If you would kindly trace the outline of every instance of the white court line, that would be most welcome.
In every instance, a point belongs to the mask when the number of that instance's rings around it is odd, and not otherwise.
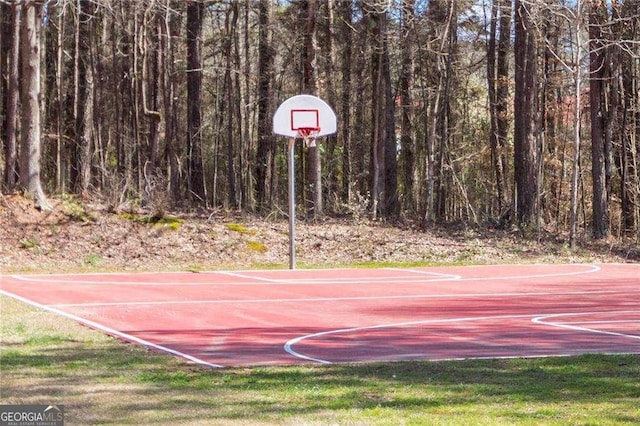
[[[570,266],[584,266],[590,268],[582,271],[562,272],[543,274],[516,275],[508,276],[494,276],[475,278],[461,278],[460,281],[482,281],[503,280],[520,279],[543,278],[547,278],[569,276],[589,274],[601,271],[601,267],[593,264],[570,264]],[[566,264],[564,265],[557,265],[560,266],[569,266]],[[543,264],[539,266],[549,266]],[[509,266],[508,264],[503,266]]]
[[[357,296],[335,297],[270,298],[250,299],[221,299],[199,300],[167,301],[145,301],[123,302],[100,302],[78,303],[63,303],[48,305],[58,307],[99,307],[122,306],[151,306],[176,305],[221,304],[249,304],[272,303],[293,303],[355,301],[382,300],[440,299],[473,298],[535,297],[544,296],[564,296],[610,294],[627,294],[632,292],[623,290],[595,290],[590,291],[548,292],[519,292],[497,293],[459,293],[437,294],[392,295],[378,296]]]
[[[181,271],[156,271],[134,272],[128,272],[124,271],[116,272],[93,272],[71,273],[43,273],[25,274],[22,276],[33,277],[53,277],[57,276],[61,277],[82,276],[106,276],[129,275],[133,274],[140,275],[169,275],[173,274],[196,273],[201,273],[199,272],[194,272],[186,270]]]
[[[464,361],[472,359],[475,360],[501,360],[524,359],[522,358],[531,359],[560,358],[569,357],[576,357],[576,353],[567,352],[567,353],[548,354],[534,355],[536,354],[528,355],[514,355],[496,356],[464,357],[440,358],[429,358],[429,361],[434,362],[457,361]],[[602,355],[637,355],[639,352],[597,352]],[[398,359],[391,359],[391,361],[398,361]],[[375,362],[375,360],[370,361],[362,361],[365,362]]]
[[[554,327],[567,329],[571,330],[588,332],[592,333],[609,335],[634,339],[640,339],[640,335],[627,334],[584,327],[573,325],[575,323],[566,323],[548,322],[547,319],[574,316],[594,315],[601,314],[630,314],[628,313],[638,314],[638,311],[608,311],[606,312],[580,312],[564,313],[538,316],[532,319],[533,323]],[[630,323],[634,321],[626,321]]]
[[[75,321],[89,327],[103,332],[109,335],[116,336],[124,340],[142,345],[159,351],[168,353],[198,364],[209,367],[218,368],[223,368],[223,366],[205,361],[188,354],[172,349],[162,345],[155,344],[151,342],[114,329],[90,320],[65,312],[50,306],[44,305],[5,291],[0,289],[0,294],[7,296],[42,310],[44,310]]]
[[[371,277],[336,279],[319,278],[315,279],[274,279],[263,277],[255,277],[233,272],[213,272],[213,274],[229,275],[241,278],[249,278],[257,282],[239,283],[210,282],[202,283],[166,282],[152,282],[142,283],[134,281],[96,281],[84,280],[72,281],[61,279],[32,278],[35,276],[25,275],[10,275],[13,279],[35,283],[58,283],[70,285],[78,284],[99,285],[125,285],[148,286],[174,286],[178,285],[185,286],[228,286],[277,285],[298,285],[302,284],[313,285],[332,285],[341,284],[364,285],[384,283],[392,284],[413,283],[428,283],[452,281],[461,282],[493,281],[523,279],[549,278],[588,274],[597,272],[602,269],[597,265],[581,264],[561,265],[562,266],[580,266],[585,267],[589,269],[577,271],[540,274],[510,275],[504,276],[494,276],[475,278],[437,278],[426,280],[422,278],[398,277]],[[76,273],[68,276],[81,276]],[[410,272],[417,272],[413,268]]]
[[[35,284],[56,284],[73,285],[80,284],[84,285],[109,286],[123,286],[130,285],[143,287],[146,286],[166,287],[175,286],[206,286],[210,287],[217,286],[224,286],[231,287],[235,286],[286,285],[320,285],[328,286],[338,284],[365,285],[374,284],[428,283],[450,281],[450,278],[446,279],[436,278],[429,280],[422,278],[416,278],[399,276],[387,277],[369,277],[342,279],[329,279],[325,278],[309,279],[271,279],[263,277],[259,277],[251,278],[254,281],[242,282],[222,282],[218,281],[202,282],[151,282],[129,281],[103,281],[79,280],[36,278],[30,276],[12,275],[11,278]],[[251,277],[244,277],[239,274],[219,273],[220,274],[233,276],[239,278],[249,278]]]
[[[419,325],[470,322],[492,320],[502,320],[526,318],[530,318],[533,323],[563,327],[557,324],[543,322],[542,319],[547,318],[563,316],[587,314],[589,313],[565,313],[563,314],[554,314],[550,315],[534,314],[491,316],[457,318],[445,319],[436,319],[396,323],[357,327],[332,330],[305,335],[292,339],[285,343],[284,350],[291,355],[297,358],[308,361],[315,362],[322,364],[332,364],[333,362],[324,359],[312,357],[301,353],[293,349],[295,345],[305,340],[331,335],[344,334],[369,330],[373,330],[398,327],[409,327]],[[566,328],[583,331],[587,331],[636,339],[640,339],[640,336],[594,330],[578,327],[567,326]],[[592,312],[589,314],[594,314],[613,313],[610,311],[605,311],[601,312]],[[502,358],[507,359],[512,357],[488,357],[485,359],[491,359]],[[616,313],[637,313],[637,311],[621,311]],[[452,358],[445,360],[463,359],[465,358]],[[540,355],[537,357],[546,357],[546,355]],[[515,356],[522,357],[527,355]],[[563,355],[553,355],[556,356],[565,356]]]
[[[410,268],[385,268],[383,269],[394,271],[408,272],[410,273],[424,275],[432,275],[440,277],[444,280],[457,280],[463,277],[460,275],[456,275],[443,273],[439,273],[425,270],[414,269]]]
[[[285,285],[305,284],[314,285],[355,284],[388,283],[430,283],[434,282],[459,281],[467,282],[522,279],[543,278],[559,277],[588,274],[597,272],[601,270],[600,266],[592,264],[565,264],[560,266],[577,266],[586,267],[589,269],[569,272],[559,272],[543,274],[532,274],[480,277],[477,278],[473,277],[466,278],[456,275],[417,270],[409,268],[405,269],[401,268],[381,268],[386,270],[408,272],[412,274],[435,275],[442,276],[431,279],[413,278],[405,276],[393,277],[375,277],[377,276],[333,279],[321,278],[305,278],[269,279],[274,283]],[[522,265],[525,266],[549,266],[545,264],[536,264],[534,265]],[[246,277],[243,275],[237,275],[240,277]],[[490,265],[495,267],[501,265]],[[312,271],[310,270],[300,270],[303,271]]]
[[[389,283],[417,283],[439,281],[445,281],[459,278],[459,276],[444,274],[423,272],[424,275],[437,275],[431,280],[426,280],[420,276],[419,278],[403,275],[399,275],[386,277],[382,276],[371,276],[347,278],[275,278],[257,277],[249,275],[230,272],[219,272],[222,274],[240,278],[251,279],[281,285],[296,285],[300,284],[319,285],[346,284],[366,284]],[[408,272],[416,272],[411,270],[384,268],[386,270]],[[315,270],[295,270],[307,272]],[[237,283],[229,283],[229,285],[237,285]],[[441,277],[447,277],[446,279]]]
[[[285,343],[284,350],[291,355],[297,358],[322,364],[332,364],[331,361],[326,360],[305,355],[292,349],[295,345],[305,340],[331,335],[340,334],[344,334],[369,330],[373,330],[398,327],[409,327],[417,325],[451,323],[468,322],[490,320],[503,320],[508,319],[529,318],[540,314],[524,314],[522,315],[511,315],[489,316],[443,319],[435,319],[395,323],[356,327],[332,330],[305,335],[292,339]]]
[[[183,281],[155,282],[125,281],[91,280],[74,280],[64,279],[34,278],[30,275],[11,275],[10,277],[16,280],[23,281],[35,284],[57,284],[74,285],[79,284],[86,285],[123,286],[130,285],[143,287],[146,286],[168,286],[203,286],[226,285],[258,285],[254,282],[240,283],[200,282],[187,282]],[[76,277],[81,275],[72,274],[67,277]],[[184,272],[185,278],[191,274]],[[136,275],[136,272],[129,275]],[[60,276],[65,277],[65,275]]]
[[[197,271],[197,272],[187,270],[177,271],[155,271],[133,272],[122,271],[116,272],[93,272],[71,273],[50,273],[28,274],[22,275],[26,277],[53,277],[57,276],[61,277],[82,276],[107,276],[130,275],[180,275],[190,273],[197,274],[218,274],[231,273],[242,274],[280,272],[284,271],[289,272],[329,271],[349,271],[354,269],[361,270],[367,270],[367,268],[329,268],[325,269],[297,269],[293,271],[286,269],[258,269],[222,271],[216,270]],[[549,263],[525,263],[503,264],[484,264],[464,266],[458,268],[492,268],[508,266],[512,267],[543,266],[591,266],[598,265],[640,268],[640,263],[626,263],[614,262],[612,263],[594,263],[590,264],[580,263],[561,263],[557,264]],[[405,271],[409,270],[418,271],[418,269],[412,268],[381,268],[384,269],[396,269],[400,271]],[[253,278],[250,274],[245,276]],[[428,265],[423,268],[430,268]],[[442,266],[445,268],[449,266]],[[12,275],[3,274],[7,276]],[[4,275],[0,273],[0,276]]]
[[[640,319],[636,320],[606,320],[600,321],[596,320],[588,321],[572,321],[568,324],[576,325],[574,324],[593,324],[597,325],[604,324],[614,324],[627,323],[636,322],[640,323]]]
[[[270,283],[279,282],[279,280],[276,280],[264,277],[258,277],[251,275],[236,272],[230,271],[221,271],[219,272],[215,272],[217,273],[234,277],[259,281],[269,282]]]

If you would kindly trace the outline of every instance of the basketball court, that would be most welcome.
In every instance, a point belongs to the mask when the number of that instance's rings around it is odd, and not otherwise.
[[[39,275],[6,275],[2,277],[0,293],[73,320],[115,337],[211,367],[270,365],[349,363],[383,361],[559,356],[593,353],[640,353],[640,264],[578,264],[556,265],[534,265],[308,270],[221,271],[198,273],[139,273]]]

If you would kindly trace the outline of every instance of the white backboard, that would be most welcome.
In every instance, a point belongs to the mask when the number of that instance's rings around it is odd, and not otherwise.
[[[309,95],[297,95],[288,99],[281,104],[276,111],[273,117],[273,132],[276,134],[293,138],[298,137],[298,129],[303,128],[318,128],[319,130],[314,136],[321,136],[333,134],[337,131],[337,121],[335,113],[329,105],[321,99],[315,96]]]

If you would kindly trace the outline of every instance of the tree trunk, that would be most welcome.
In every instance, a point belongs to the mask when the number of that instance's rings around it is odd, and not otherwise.
[[[0,124],[0,146],[5,150],[7,135],[7,118],[6,113],[7,109],[8,75],[8,58],[11,47],[12,19],[12,10],[9,4],[0,3],[0,117],[2,117],[2,121]],[[3,172],[3,184],[5,180],[3,166],[7,166],[4,163],[0,168]]]
[[[6,102],[4,111],[5,115],[5,146],[4,157],[5,155],[4,183],[9,191],[14,189],[18,181],[18,153],[17,149],[18,103],[20,87],[19,86],[19,67],[21,15],[21,7],[18,2],[14,2],[11,6],[3,5],[2,7],[6,9],[10,7],[11,13],[11,23],[8,30],[5,34],[10,36],[2,42],[7,44],[6,51],[8,55],[6,94]]]
[[[236,110],[234,100],[234,87],[233,80],[231,75],[234,57],[232,53],[233,39],[238,18],[238,6],[237,2],[233,2],[230,6],[225,18],[225,33],[226,37],[225,44],[226,68],[224,77],[225,95],[227,106],[226,129],[226,151],[227,171],[228,193],[228,201],[229,207],[233,209],[237,208],[236,180],[234,163],[236,155],[234,147],[234,134],[235,114]]]
[[[206,189],[205,191],[202,152],[202,63],[201,39],[204,7],[204,3],[199,0],[192,0],[187,5],[186,21],[187,61],[187,140],[188,162],[188,198],[202,205],[207,205]]]
[[[337,9],[335,4],[335,0],[327,0],[319,3],[319,10],[320,22],[322,22],[321,38],[325,38],[324,48],[319,51],[322,56],[322,63],[324,63],[321,79],[324,83],[318,93],[321,96],[326,96],[327,103],[331,106],[335,108],[337,104],[337,88],[336,59],[335,44],[337,41],[335,27],[336,29],[335,13]],[[339,177],[340,173],[339,160],[336,154],[336,150],[338,141],[338,134],[332,134],[324,138],[325,149],[324,162],[326,173],[326,185],[323,193],[328,195],[330,200],[333,202],[330,208],[335,211],[335,200],[340,199]],[[327,206],[327,202],[323,200],[323,211]]]
[[[404,196],[403,205],[411,212],[418,211],[415,203],[416,197],[414,193],[415,151],[415,134],[413,126],[414,119],[414,105],[413,92],[414,80],[415,18],[415,0],[404,0],[402,6],[402,34],[401,45],[402,65],[400,77],[400,90],[399,95],[401,102],[401,126],[400,130],[401,136],[400,140],[404,190]]]
[[[384,143],[384,135],[385,125],[384,121],[385,113],[385,101],[383,66],[384,44],[383,40],[384,34],[384,16],[386,9],[381,12],[374,11],[371,16],[373,31],[373,41],[374,49],[372,57],[371,75],[372,87],[371,96],[372,100],[371,115],[371,128],[372,132],[371,141],[371,166],[372,184],[371,188],[372,198],[372,217],[376,220],[381,213],[382,205],[384,161],[385,148]]]
[[[617,67],[616,84],[611,88],[619,93],[617,109],[617,115],[620,125],[616,128],[612,137],[622,141],[620,157],[621,181],[619,186],[622,214],[622,225],[624,231],[631,231],[635,228],[637,241],[640,241],[640,95],[640,63],[637,59],[640,55],[640,46],[633,42],[640,39],[640,16],[637,12],[640,8],[640,0],[628,0],[614,10],[617,19],[626,24],[617,26],[614,40],[622,40],[619,45],[614,48],[617,54],[612,67]]]
[[[506,177],[508,168],[507,153],[508,138],[510,125],[509,114],[509,95],[510,91],[509,86],[510,79],[509,70],[509,61],[511,42],[511,28],[512,4],[511,0],[502,0],[501,8],[500,27],[500,34],[498,42],[497,63],[497,86],[496,90],[497,94],[496,104],[497,124],[498,170],[501,180],[503,189],[503,193],[502,197],[503,201],[508,201],[512,198],[509,195],[509,182]]]
[[[510,43],[510,0],[493,1],[487,58],[487,73],[490,120],[489,144],[491,151],[492,166],[495,179],[497,216],[501,216],[504,212],[505,202],[505,147],[508,134],[507,106],[508,100],[508,51]]]
[[[56,75],[55,79],[56,89],[56,109],[55,113],[56,123],[56,153],[55,162],[56,166],[55,181],[55,188],[56,192],[65,192],[66,188],[66,173],[67,169],[65,166],[68,159],[63,154],[65,145],[64,138],[66,135],[66,117],[64,111],[65,99],[64,101],[65,94],[64,90],[65,48],[64,42],[65,38],[66,18],[66,8],[60,8],[58,20],[56,56]]]
[[[274,176],[274,156],[275,152],[274,139],[272,135],[272,87],[274,68],[274,51],[271,45],[271,24],[272,0],[260,0],[259,6],[258,77],[258,118],[258,139],[256,159],[256,201],[259,209],[264,210],[271,205],[273,198],[272,187]]]
[[[163,33],[164,43],[162,43],[161,54],[165,62],[164,70],[161,74],[164,114],[165,150],[165,159],[168,168],[169,192],[173,203],[178,204],[182,199],[180,159],[177,134],[178,130],[178,120],[177,107],[174,101],[177,89],[175,62],[175,52],[173,40],[179,36],[179,20],[171,14],[173,4],[172,0],[167,0],[166,9],[163,25]]]
[[[609,229],[608,223],[607,192],[605,177],[605,160],[604,137],[603,106],[602,107],[603,87],[604,83],[603,78],[606,74],[606,65],[602,27],[607,20],[606,9],[603,1],[589,1],[589,30],[590,44],[589,89],[592,147],[592,172],[593,194],[593,238],[602,239],[608,235]]]
[[[371,186],[367,174],[366,166],[370,151],[366,138],[368,130],[371,126],[366,123],[366,116],[369,105],[373,104],[373,100],[366,95],[369,80],[366,72],[367,58],[376,55],[372,48],[371,38],[365,30],[359,37],[356,37],[354,74],[355,82],[353,90],[354,96],[353,101],[356,106],[353,111],[355,116],[353,121],[351,167],[352,184],[360,201],[370,197]],[[362,18],[365,28],[371,25],[371,17],[366,13]]]
[[[525,238],[531,238],[535,232],[536,222],[538,179],[537,158],[537,124],[538,98],[536,74],[537,73],[536,42],[533,19],[529,9],[533,6],[520,0],[515,1],[515,84],[514,107],[515,122],[514,135],[514,169],[516,188],[516,218],[518,226]]]
[[[245,77],[242,81],[241,73],[236,74],[237,83],[236,88],[238,92],[238,116],[241,117],[241,133],[240,176],[241,207],[245,209],[251,209],[253,206],[253,188],[252,161],[255,143],[250,136],[250,131],[252,127],[251,112],[254,109],[249,107],[252,98],[251,93],[252,93],[250,79],[245,76],[251,75],[251,69],[250,50],[251,52],[249,23],[251,4],[251,0],[246,0],[243,10],[243,48],[242,50],[244,62],[241,61],[240,48],[237,44],[234,50],[236,50],[238,69],[244,68]]]
[[[143,47],[141,90],[142,92],[142,105],[145,117],[148,121],[149,145],[148,162],[145,167],[150,170],[145,171],[145,175],[157,177],[159,164],[160,134],[159,128],[161,119],[161,114],[158,110],[158,97],[159,87],[161,79],[159,74],[161,65],[160,49],[161,29],[160,16],[157,15],[157,11],[153,9],[151,4],[145,11],[142,26],[142,49]]]
[[[451,73],[455,50],[456,16],[455,12],[456,2],[450,1],[433,3],[430,7],[428,14],[432,29],[429,34],[429,43],[435,46],[429,49],[427,55],[431,62],[431,72],[429,76],[426,98],[427,112],[425,118],[425,146],[426,156],[425,160],[426,180],[424,224],[428,225],[437,220],[442,221],[446,219],[446,185],[445,166],[447,162],[449,130],[450,105],[453,100],[448,98],[453,77]]]
[[[36,206],[42,210],[50,210],[51,208],[42,189],[40,177],[41,129],[40,100],[40,33],[43,7],[44,3],[40,0],[28,0],[22,3],[22,14],[20,38],[21,49],[21,78],[20,93],[22,113],[21,118],[21,139],[20,186],[35,198]]]
[[[454,201],[452,190],[453,178],[453,169],[451,164],[450,155],[454,133],[451,130],[455,124],[452,119],[454,106],[456,101],[451,94],[455,91],[456,77],[452,69],[456,60],[457,38],[457,3],[453,1],[440,2],[438,7],[433,9],[432,18],[437,24],[440,40],[437,62],[437,73],[438,77],[436,88],[438,101],[433,112],[434,137],[438,147],[435,152],[434,181],[433,217],[439,222],[447,221],[450,217],[449,213]]]
[[[395,129],[395,99],[393,95],[391,76],[391,70],[389,53],[388,38],[386,34],[387,18],[386,14],[382,17],[385,21],[384,30],[382,64],[383,83],[384,87],[383,106],[383,127],[384,160],[383,177],[384,175],[383,189],[383,213],[386,218],[393,220],[398,219],[400,212],[400,207],[398,189],[397,145]]]
[[[77,153],[75,157],[77,161],[76,167],[77,171],[74,187],[84,198],[88,197],[91,174],[91,146],[93,138],[93,96],[94,90],[90,51],[93,31],[94,13],[94,5],[93,0],[80,0],[78,4],[78,27],[76,33],[76,40],[75,77],[76,83],[75,124],[76,147]]]
[[[318,95],[317,78],[318,72],[316,58],[316,17],[317,5],[315,0],[306,0],[301,3],[307,7],[303,7],[302,13],[304,17],[304,27],[303,72],[303,92],[314,95]],[[307,217],[313,219],[322,214],[323,207],[322,203],[321,164],[320,151],[317,144],[313,144],[306,149],[307,180],[307,184],[306,188],[308,192],[306,199]]]
[[[352,84],[351,75],[352,39],[352,26],[353,14],[351,2],[339,1],[338,5],[340,13],[339,28],[340,39],[342,43],[341,86],[341,90],[339,132],[339,136],[342,146],[342,201],[347,204],[351,199],[352,178],[351,169],[351,98]]]
[[[573,166],[571,180],[571,193],[569,243],[571,249],[575,248],[577,244],[578,212],[578,193],[582,183],[580,177],[581,161],[581,135],[582,113],[582,75],[579,63],[582,57],[583,48],[582,43],[582,33],[584,28],[582,20],[582,1],[578,0],[575,7],[576,11],[574,18],[572,29],[575,35],[575,54],[573,57],[574,66],[569,67],[573,75],[574,83],[574,141]],[[584,195],[582,198],[584,204]]]

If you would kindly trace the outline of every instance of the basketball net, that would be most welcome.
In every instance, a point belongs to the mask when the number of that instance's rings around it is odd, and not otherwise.
[[[303,127],[297,129],[297,133],[298,137],[303,139],[307,148],[312,147],[316,146],[315,136],[320,132],[320,127]]]

